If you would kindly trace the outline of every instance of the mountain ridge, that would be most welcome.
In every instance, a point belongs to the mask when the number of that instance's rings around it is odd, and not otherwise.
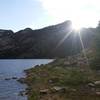
[[[18,58],[49,58],[64,57],[72,55],[80,52],[82,48],[81,45],[80,39],[78,34],[72,29],[72,22],[68,20],[62,23],[56,25],[50,26],[41,29],[35,30],[30,29],[32,28],[28,28],[15,32],[14,32],[11,30],[0,30],[0,58],[12,58],[10,59]],[[89,33],[89,29],[84,29],[85,30],[81,32],[83,33]],[[85,36],[85,38],[89,36],[90,39],[92,37],[89,35],[86,36],[84,34],[83,38]],[[87,45],[89,45],[89,43],[85,41],[83,42]],[[67,38],[65,38],[67,35],[69,33],[70,33]],[[63,41],[64,38],[66,39]],[[87,41],[89,40],[87,39],[86,39]],[[90,33],[91,35],[91,30]],[[59,45],[58,47],[56,46]],[[84,32],[85,31],[87,32]]]

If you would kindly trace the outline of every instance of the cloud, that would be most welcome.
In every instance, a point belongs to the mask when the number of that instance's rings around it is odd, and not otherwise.
[[[94,26],[96,25],[98,20],[99,20],[100,16],[99,11],[100,13],[100,0],[40,0],[40,1],[42,4],[42,6],[50,16],[52,16],[55,20],[60,21],[70,19],[74,22],[76,21],[80,21],[81,24],[82,22],[83,26]]]

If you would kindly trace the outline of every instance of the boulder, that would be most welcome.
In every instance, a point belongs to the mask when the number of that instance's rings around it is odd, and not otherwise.
[[[95,84],[93,83],[88,83],[88,86],[91,87],[95,87]]]
[[[64,87],[54,86],[52,89],[56,92],[65,92],[66,90],[66,88]]]
[[[40,90],[40,94],[43,95],[43,94],[47,94],[49,90],[47,89],[42,89],[44,90]]]
[[[96,95],[100,96],[100,92],[96,92]]]
[[[95,81],[94,84],[96,85],[100,85],[100,81]]]

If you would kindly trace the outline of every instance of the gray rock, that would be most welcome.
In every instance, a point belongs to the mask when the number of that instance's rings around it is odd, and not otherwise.
[[[88,86],[91,87],[95,87],[95,84],[92,83],[88,83]]]
[[[96,95],[100,96],[100,92],[96,92]]]
[[[65,92],[66,90],[66,88],[65,87],[53,86],[55,87],[51,88],[57,92]]]
[[[95,81],[94,84],[96,85],[100,85],[100,81]]]
[[[43,94],[47,94],[49,90],[47,89],[42,89],[44,90],[40,90],[40,91],[41,96]]]

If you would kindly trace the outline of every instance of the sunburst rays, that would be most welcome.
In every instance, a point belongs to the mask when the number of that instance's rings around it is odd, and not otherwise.
[[[85,48],[84,43],[82,39],[82,34],[80,30],[72,32],[74,31],[72,30],[67,33],[66,34],[63,38],[63,39],[59,41],[59,42],[55,48],[54,51],[58,49],[63,43],[67,38],[68,40],[68,37],[72,34],[74,35],[78,35],[80,44],[81,44],[82,52],[84,57],[87,62],[87,65],[89,65],[88,57],[87,56]],[[73,39],[77,39],[75,37]],[[75,46],[71,47],[74,48],[74,47]],[[75,33],[76,34],[74,34],[74,33]],[[72,41],[73,41],[74,40],[72,40]],[[70,45],[70,44],[69,43],[69,45]],[[77,44],[76,43],[76,45],[77,45]]]
[[[84,45],[81,34],[81,31],[78,31],[78,33],[81,45],[82,49],[82,52],[84,57],[87,62],[87,65],[89,65],[88,57],[87,56]]]
[[[55,50],[59,47],[60,47],[61,44],[69,37],[72,32],[72,30],[68,32],[64,37],[57,45],[55,48]]]

